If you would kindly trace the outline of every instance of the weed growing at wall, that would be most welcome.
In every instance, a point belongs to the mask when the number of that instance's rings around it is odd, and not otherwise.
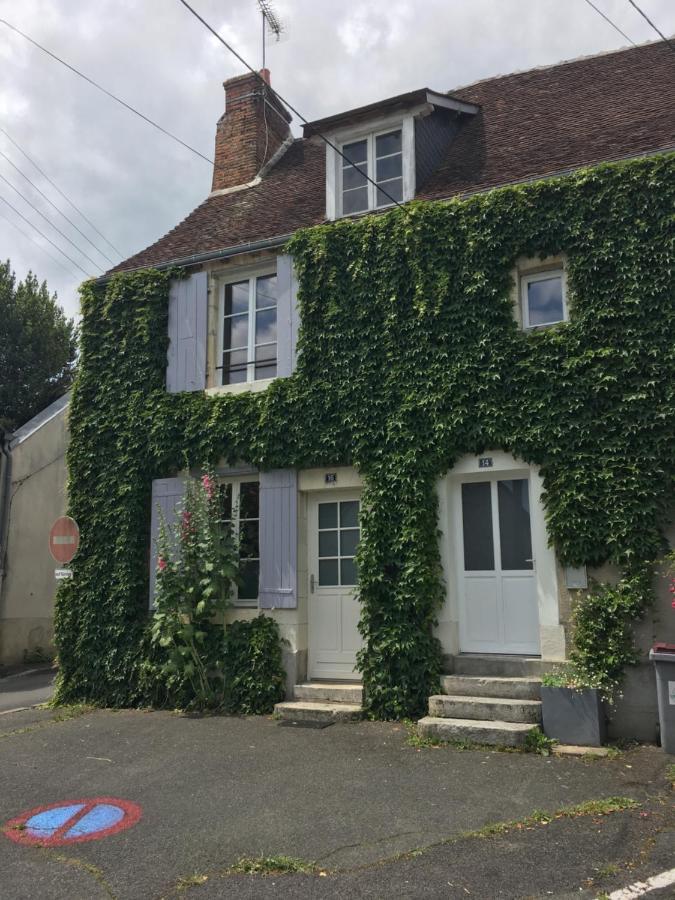
[[[55,616],[61,664],[60,698],[123,704],[142,702],[144,690],[138,674],[146,659],[147,558],[151,480],[204,461],[245,460],[262,468],[356,464],[366,483],[359,564],[364,648],[360,658],[369,710],[380,718],[418,714],[439,682],[440,648],[431,630],[444,593],[438,548],[435,482],[461,455],[498,447],[541,467],[549,532],[561,559],[568,564],[616,562],[629,578],[643,572],[661,550],[663,526],[674,495],[675,368],[672,221],[675,198],[673,155],[597,167],[548,181],[501,189],[463,201],[415,204],[380,215],[301,231],[289,242],[299,276],[302,325],[298,371],[261,393],[214,397],[164,392],[169,274],[150,271],[114,277],[106,287],[90,282],[83,289],[82,362],[71,409],[70,511],[79,521],[83,539],[72,582],[61,587]],[[526,335],[516,326],[510,296],[510,272],[517,257],[566,253],[572,318],[562,326]]]

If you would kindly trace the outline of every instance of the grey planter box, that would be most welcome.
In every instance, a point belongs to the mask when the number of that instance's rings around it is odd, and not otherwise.
[[[579,691],[568,688],[542,686],[541,691],[543,728],[546,735],[563,743],[584,746],[602,746],[606,736],[606,723],[603,702],[597,689],[587,689]]]

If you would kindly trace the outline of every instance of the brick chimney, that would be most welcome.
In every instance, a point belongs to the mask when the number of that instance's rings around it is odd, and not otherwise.
[[[253,180],[264,164],[271,159],[291,133],[289,126],[291,116],[275,97],[268,86],[270,82],[270,71],[264,68],[260,73],[265,83],[252,73],[231,78],[224,82],[225,96],[225,111],[217,125],[215,144],[215,160],[212,187],[212,191],[243,185]]]

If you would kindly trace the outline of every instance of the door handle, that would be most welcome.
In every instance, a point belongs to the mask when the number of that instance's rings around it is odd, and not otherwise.
[[[523,561],[527,562],[531,562],[532,564],[533,570],[536,569],[536,558],[527,558]]]
[[[310,576],[310,592],[314,594],[315,588],[315,577],[313,573]]]

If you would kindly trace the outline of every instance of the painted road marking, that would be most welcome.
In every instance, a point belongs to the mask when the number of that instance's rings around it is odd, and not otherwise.
[[[637,882],[625,888],[614,891],[609,896],[609,900],[634,900],[652,891],[670,886],[675,883],[675,868],[651,877],[644,882]]]
[[[34,808],[7,822],[3,829],[4,834],[14,842],[25,845],[56,846],[99,839],[129,828],[138,822],[142,813],[139,805],[118,798],[98,797],[51,804]]]

